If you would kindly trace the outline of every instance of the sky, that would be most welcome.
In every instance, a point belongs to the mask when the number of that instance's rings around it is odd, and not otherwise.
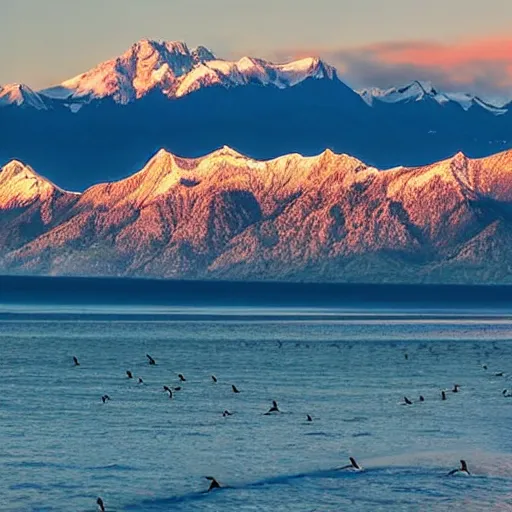
[[[468,91],[487,97],[512,98],[512,1],[496,0],[207,0],[0,0],[0,83],[22,82],[36,89],[53,85],[89,69],[103,61],[121,54],[133,43],[143,38],[185,41],[191,47],[201,44],[211,49],[220,58],[231,58],[249,55],[281,61],[307,55],[320,56],[339,69],[341,79],[353,87],[388,87],[405,83],[415,79],[430,80],[440,89],[450,91]]]

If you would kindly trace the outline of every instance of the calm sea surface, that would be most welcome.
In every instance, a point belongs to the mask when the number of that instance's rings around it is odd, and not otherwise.
[[[506,388],[512,389],[512,319],[508,317],[448,316],[415,314],[394,318],[394,312],[346,315],[336,311],[294,310],[224,310],[108,310],[101,309],[61,310],[63,317],[52,317],[45,308],[14,309],[3,306],[0,312],[25,313],[0,319],[0,511],[96,511],[96,498],[101,495],[108,511],[393,511],[512,510],[512,400],[501,393]],[[472,477],[445,477],[463,458],[468,462]],[[351,455],[366,469],[358,473],[335,470],[346,463]],[[208,494],[207,474],[216,477],[225,488]],[[163,385],[182,386],[171,401],[163,390]],[[264,416],[273,400],[277,400],[282,414]],[[441,389],[451,389],[455,383],[462,385],[459,393],[447,392],[447,401],[441,401]],[[146,353],[156,358],[156,366],[148,365]],[[415,403],[409,406],[400,405],[405,395]],[[112,401],[103,404],[100,397],[107,393]],[[81,366],[73,367],[72,355],[78,358]],[[234,414],[228,418],[221,415],[226,408]],[[133,372],[135,379],[126,378],[126,369]],[[185,375],[186,382],[179,382],[178,373]],[[234,383],[241,393],[231,392]]]

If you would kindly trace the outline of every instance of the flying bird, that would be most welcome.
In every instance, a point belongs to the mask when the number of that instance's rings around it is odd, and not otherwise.
[[[221,488],[220,484],[218,482],[214,477],[209,476],[205,477],[205,478],[211,482],[207,492],[209,492],[215,489]]]
[[[277,402],[274,400],[273,399],[272,406],[266,414],[265,412],[265,415],[269,415],[276,412],[280,412],[279,408],[278,407]]]
[[[470,473],[468,469],[467,464],[465,460],[460,460],[461,466],[462,467],[453,470],[449,472],[447,476],[449,476],[457,474],[461,474],[470,475]]]
[[[362,471],[362,467],[358,465],[358,464],[354,458],[353,457],[349,457],[350,463],[349,465],[344,466],[338,469],[345,470],[345,469],[349,470],[358,471]]]
[[[106,510],[102,498],[98,497],[96,502],[98,506],[98,511],[101,512],[105,512]]]

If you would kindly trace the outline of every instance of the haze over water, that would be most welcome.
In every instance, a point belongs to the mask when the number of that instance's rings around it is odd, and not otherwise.
[[[335,510],[509,510],[512,506],[512,438],[509,433],[512,416],[512,398],[504,398],[502,390],[511,386],[512,321],[509,316],[483,318],[474,311],[468,316],[430,316],[426,321],[417,314],[402,317],[370,311],[368,318],[333,310],[265,310],[189,309],[114,308],[97,315],[92,304],[86,313],[81,306],[65,308],[68,318],[51,316],[47,308],[31,307],[31,316],[19,316],[20,307],[2,306],[0,325],[2,392],[0,402],[0,491],[5,511],[94,511],[96,496],[103,497],[108,510],[161,511],[226,510],[330,511]],[[458,466],[460,458],[467,459],[472,478],[446,478],[447,471]],[[351,455],[367,470],[359,474],[336,471]],[[214,475],[226,488],[206,495],[206,475]],[[441,389],[451,389],[455,382],[462,386],[459,394],[448,392],[447,401],[441,401]],[[273,416],[263,416],[275,399],[283,413]],[[170,401],[161,386],[182,386]],[[147,365],[146,352],[156,358],[157,366]],[[405,395],[415,402],[410,406],[400,405]],[[72,355],[77,355],[81,366],[73,368]],[[100,397],[106,393],[113,399],[104,405]],[[184,373],[187,382],[179,384],[177,373]],[[225,408],[234,413],[230,418],[221,417]],[[241,393],[233,394],[230,384],[236,384]],[[127,379],[125,370],[132,370],[135,379]],[[212,382],[210,374],[218,376],[218,384]]]

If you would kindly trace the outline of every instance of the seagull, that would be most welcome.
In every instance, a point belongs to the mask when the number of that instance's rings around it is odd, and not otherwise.
[[[449,472],[447,476],[449,476],[454,475],[459,473],[461,474],[470,475],[470,473],[467,467],[467,464],[465,460],[460,460],[461,466],[462,467],[453,470]]]
[[[212,491],[214,489],[221,488],[220,484],[217,481],[214,477],[209,476],[205,477],[205,478],[211,482],[210,486],[209,487],[208,492]]]
[[[404,396],[404,401],[403,405],[412,405],[412,401],[407,398],[408,397]]]
[[[146,356],[148,359],[149,364],[152,365],[156,365],[156,361],[148,354],[146,354]]]
[[[349,457],[350,463],[350,464],[340,468],[341,470],[348,469],[356,471],[362,471],[362,466],[361,468],[353,457]]]
[[[103,395],[101,398],[103,403],[105,403],[110,400],[112,399],[108,396],[110,395]]]
[[[181,374],[178,374],[178,378],[179,378],[181,382],[185,382],[186,380],[183,374],[179,373]]]
[[[74,366],[80,366],[80,364],[76,356],[73,356]]]
[[[98,496],[96,503],[97,503],[99,512],[105,512],[106,509],[105,508],[103,500],[99,497]]]
[[[217,383],[218,380],[215,375],[212,375],[211,377],[213,382],[216,383]]]
[[[127,370],[126,373],[128,379],[132,379],[133,377],[133,375],[131,371]]]
[[[265,415],[269,415],[276,412],[280,412],[279,408],[278,407],[277,402],[274,400],[273,399],[272,406],[266,414],[265,412]]]
[[[311,416],[308,414],[307,415],[307,420],[308,422],[312,422],[313,421]]]
[[[223,417],[225,417],[233,415],[234,414],[228,411],[229,410],[224,410],[223,415]]]
[[[240,393],[240,392],[235,385],[232,385],[232,389],[234,393]]]

